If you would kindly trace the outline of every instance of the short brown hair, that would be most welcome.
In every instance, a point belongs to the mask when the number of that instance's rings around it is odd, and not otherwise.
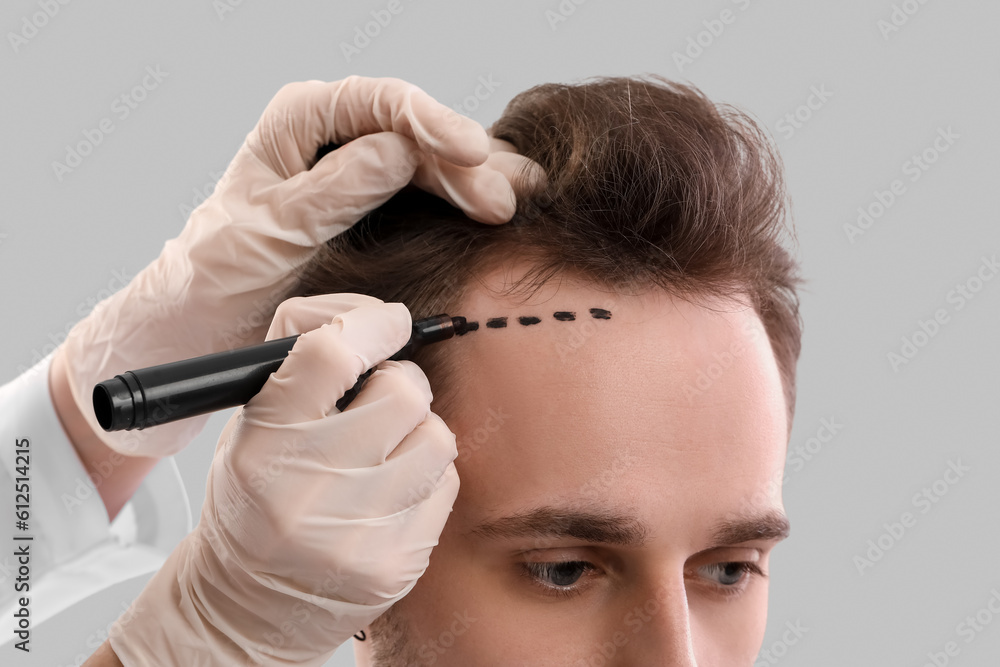
[[[356,292],[406,304],[415,318],[454,311],[472,277],[509,258],[528,258],[534,270],[512,289],[529,293],[559,274],[573,274],[615,291],[656,286],[676,296],[748,297],[766,329],[781,374],[790,424],[795,402],[795,368],[800,351],[801,327],[796,286],[801,282],[797,264],[782,243],[795,237],[790,223],[780,159],[768,135],[747,115],[730,106],[714,104],[695,88],[654,76],[601,78],[570,85],[546,83],[516,95],[489,133],[509,142],[544,168],[548,178],[544,187],[528,192],[521,179],[515,179],[517,210],[511,222],[497,226],[475,223],[442,200],[410,187],[325,245],[303,270],[300,294]]]

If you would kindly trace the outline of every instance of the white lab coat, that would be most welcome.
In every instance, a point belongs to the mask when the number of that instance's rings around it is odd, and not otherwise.
[[[0,636],[0,655],[4,664],[78,665],[105,640],[108,627],[193,526],[190,506],[176,463],[169,457],[160,461],[113,523],[109,523],[105,507],[62,427],[52,403],[48,380],[52,354],[0,389],[0,507],[5,508],[0,515],[0,615],[9,622],[21,596],[28,596],[32,636],[29,655],[13,648],[18,639],[8,628]],[[27,530],[18,530],[15,521],[15,441],[29,440],[30,516]],[[14,545],[30,544],[30,591],[16,592],[19,569]],[[117,590],[114,601],[101,600],[101,591]],[[15,536],[33,536],[30,542],[13,540]],[[11,656],[18,661],[6,663]]]

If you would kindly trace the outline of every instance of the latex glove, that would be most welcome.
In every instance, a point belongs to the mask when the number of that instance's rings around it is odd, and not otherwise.
[[[425,569],[458,492],[455,436],[429,406],[432,396],[426,377],[413,362],[384,361],[343,413],[334,404],[353,385],[360,373],[404,346],[411,331],[411,318],[405,306],[351,293],[289,299],[277,311],[267,339],[305,332],[259,394],[234,414],[221,435],[210,472],[202,518],[109,633],[112,647],[124,665],[292,664],[319,665],[342,643],[409,592]]]
[[[201,429],[209,416],[196,417],[141,431],[104,433],[95,419],[91,398],[94,385],[124,371],[260,343],[277,305],[295,289],[295,268],[302,265],[320,245],[346,229],[411,181],[446,199],[480,222],[499,223],[511,218],[516,204],[509,180],[520,168],[540,176],[539,165],[513,153],[510,144],[494,140],[491,146],[484,128],[436,101],[415,86],[398,79],[350,77],[334,83],[314,81],[287,85],[272,99],[209,198],[192,213],[180,236],[166,243],[159,257],[72,329],[61,350],[72,397],[94,432],[108,447],[126,455],[160,457],[180,451]],[[343,145],[313,164],[318,148],[331,142]]]

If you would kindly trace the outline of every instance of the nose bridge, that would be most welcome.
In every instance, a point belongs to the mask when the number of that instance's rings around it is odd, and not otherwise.
[[[629,629],[629,641],[620,654],[621,659],[615,665],[639,665],[651,667],[697,667],[693,646],[690,616],[683,572],[665,574],[654,586],[646,588],[636,595],[636,599],[625,618],[626,625]]]

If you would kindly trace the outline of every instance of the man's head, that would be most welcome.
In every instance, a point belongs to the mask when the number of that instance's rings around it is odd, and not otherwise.
[[[427,570],[411,593],[374,624],[358,659],[387,664],[747,664],[759,649],[765,622],[767,553],[785,532],[779,484],[794,402],[794,375],[800,340],[794,262],[781,246],[786,204],[777,159],[757,126],[736,111],[717,108],[693,89],[657,80],[608,79],[575,86],[543,85],[516,97],[490,132],[541,164],[549,176],[544,188],[521,192],[514,221],[495,227],[473,223],[439,200],[406,190],[337,239],[307,269],[303,293],[355,291],[407,304],[415,318],[447,311],[480,322],[479,330],[416,356],[435,392],[434,408],[458,436],[461,491]],[[486,325],[493,318],[506,318],[506,327]]]

